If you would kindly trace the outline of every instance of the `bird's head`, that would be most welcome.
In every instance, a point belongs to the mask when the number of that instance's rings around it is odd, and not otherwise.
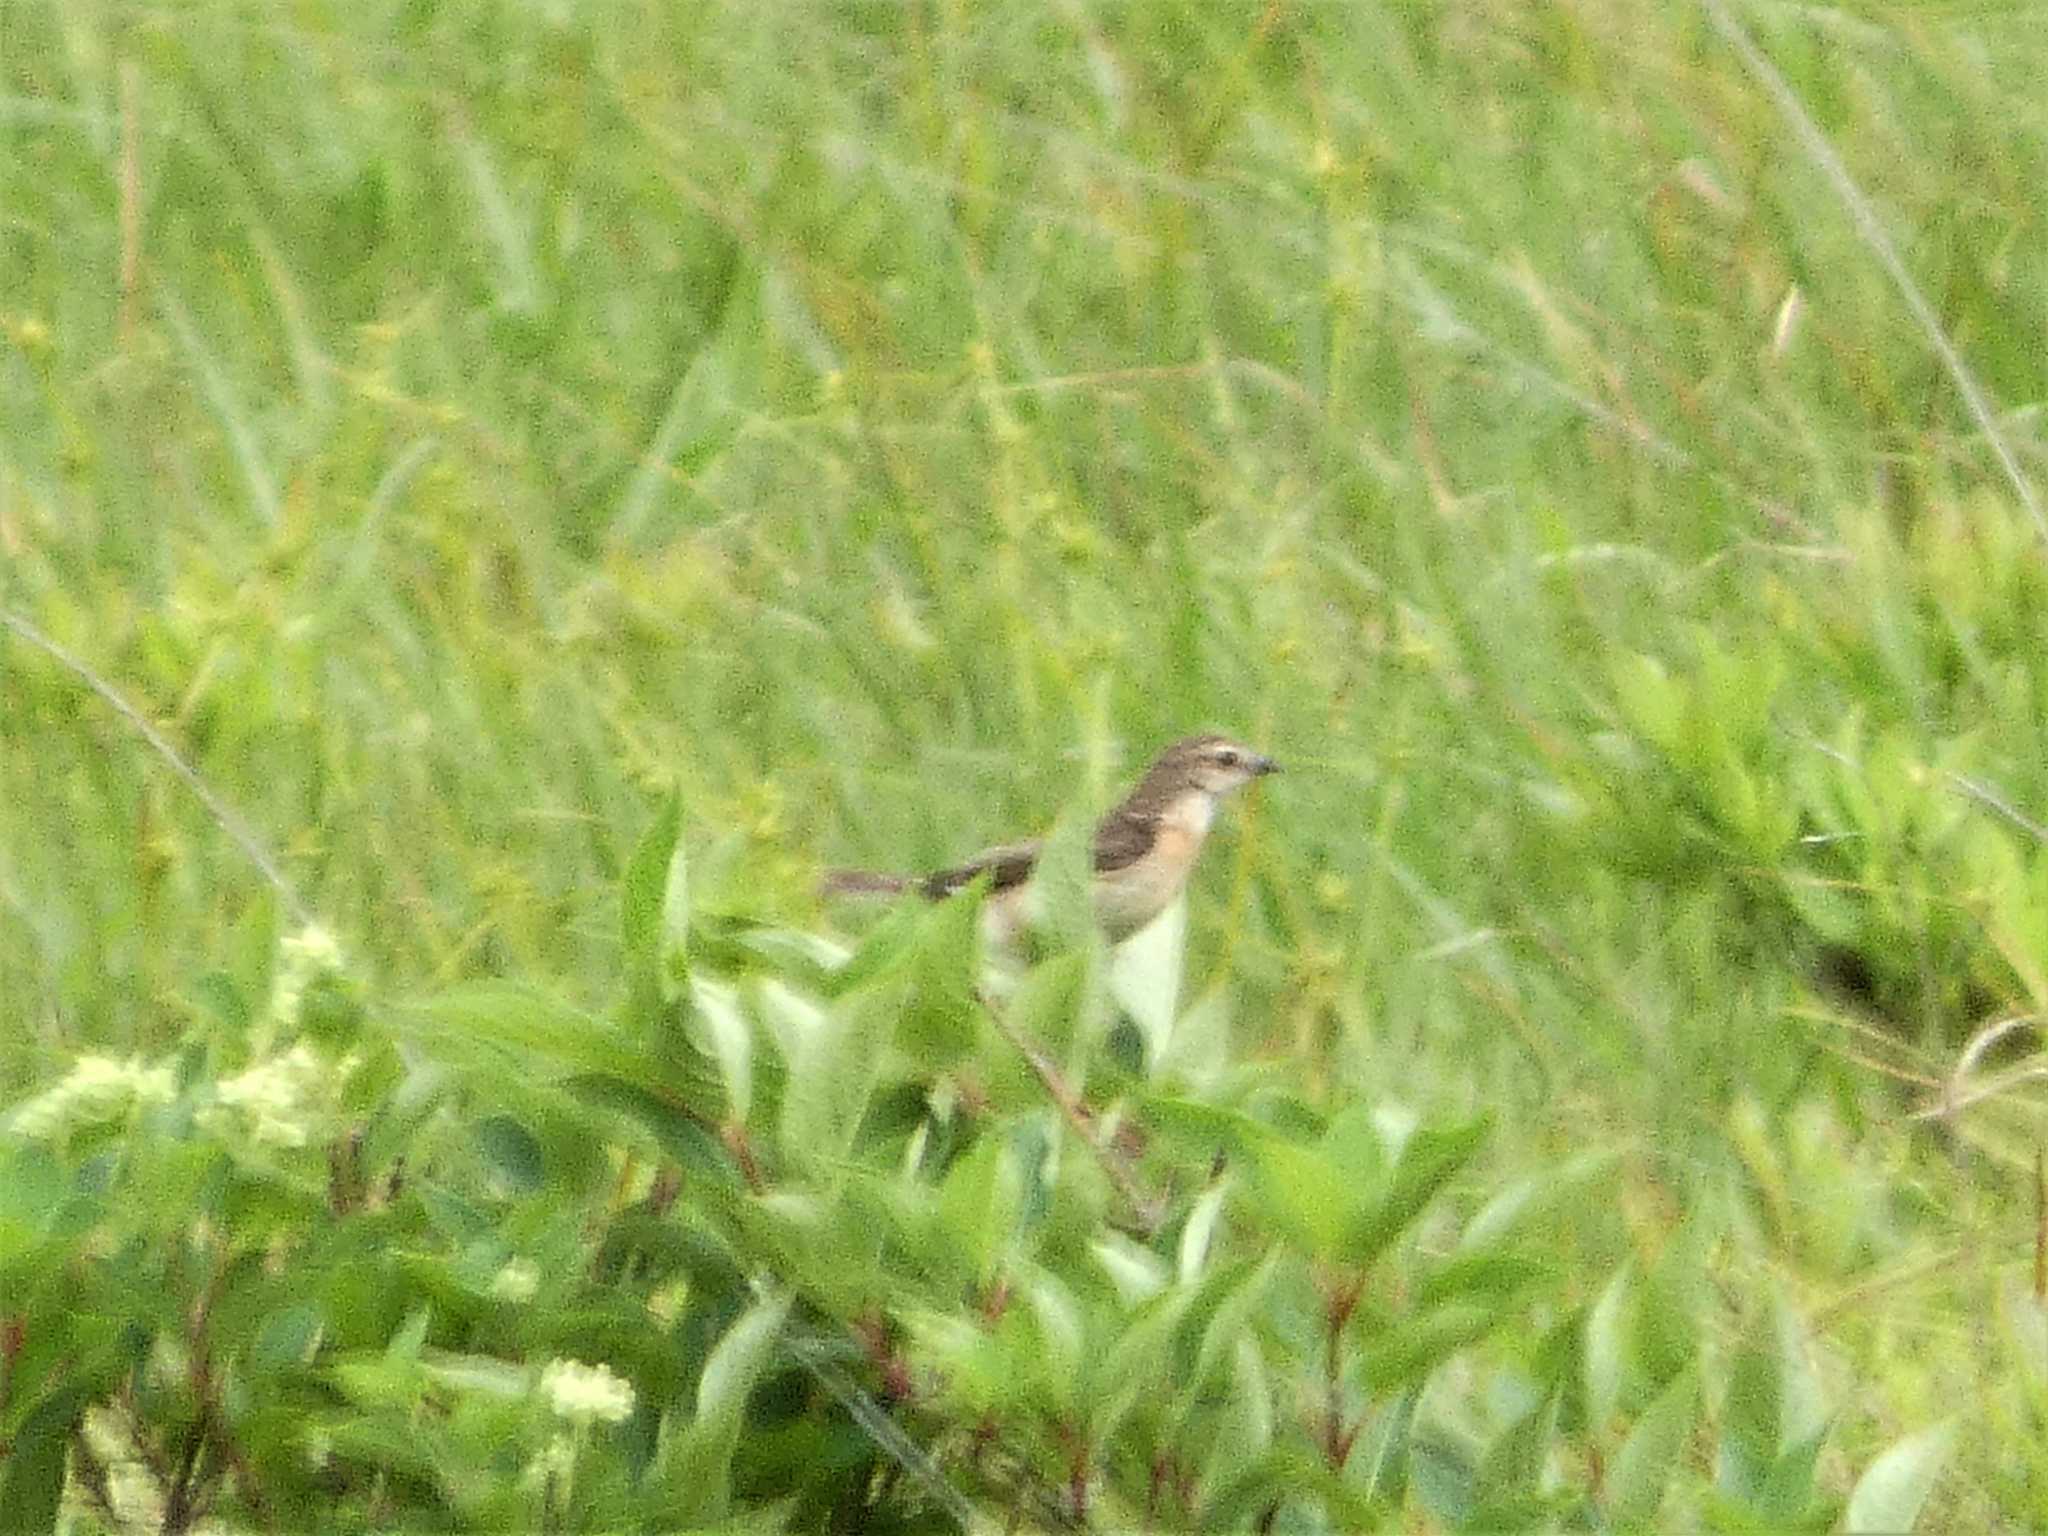
[[[1279,765],[1270,758],[1229,737],[1214,733],[1185,738],[1165,750],[1147,773],[1140,791],[1163,801],[1195,789],[1216,798],[1256,778],[1278,771]]]

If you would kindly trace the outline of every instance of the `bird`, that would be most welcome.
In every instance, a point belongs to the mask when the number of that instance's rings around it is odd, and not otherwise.
[[[1280,770],[1275,760],[1223,734],[1188,736],[1163,750],[1128,795],[1099,819],[1093,835],[1091,891],[1096,922],[1110,944],[1121,942],[1156,919],[1183,891],[1213,822],[1219,802],[1238,787]],[[921,876],[852,869],[829,870],[820,885],[824,895],[896,895],[911,892],[933,901],[946,900],[985,876],[989,882],[983,929],[998,945],[1009,946],[1034,922],[1032,879],[1044,842],[1033,840],[994,846],[958,864]]]

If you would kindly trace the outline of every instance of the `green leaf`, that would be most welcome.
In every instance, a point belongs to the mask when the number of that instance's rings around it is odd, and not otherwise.
[[[1250,1334],[1267,1295],[1281,1269],[1282,1250],[1276,1249],[1255,1263],[1247,1261],[1218,1270],[1202,1282],[1198,1304],[1190,1309],[1189,1320],[1202,1328],[1195,1366],[1189,1381],[1189,1393],[1203,1395],[1212,1372],[1234,1352],[1240,1340]]]
[[[707,1119],[671,1097],[607,1074],[595,1073],[570,1078],[563,1086],[581,1100],[626,1114],[646,1129],[667,1154],[688,1170],[730,1180],[735,1172],[732,1163]]]
[[[1329,1259],[1349,1251],[1348,1236],[1362,1227],[1356,1213],[1358,1198],[1355,1184],[1350,1177],[1318,1149],[1261,1129],[1247,1138],[1245,1147],[1262,1207],[1280,1228],[1317,1258]]]
[[[830,974],[824,995],[834,999],[872,984],[901,970],[916,953],[926,920],[935,914],[923,900],[904,898],[865,934],[859,946],[844,964]]]
[[[1261,1524],[1264,1512],[1306,1497],[1318,1499],[1323,1505],[1328,1519],[1308,1525],[1310,1529],[1364,1530],[1378,1528],[1374,1510],[1354,1487],[1340,1479],[1322,1458],[1311,1456],[1297,1446],[1283,1444],[1266,1451],[1241,1466],[1235,1477],[1210,1480],[1216,1488],[1199,1508],[1199,1529],[1217,1531],[1253,1528]],[[1275,1526],[1291,1529],[1305,1522],[1276,1520]]]
[[[1504,1318],[1500,1309],[1468,1302],[1453,1303],[1380,1332],[1363,1341],[1361,1381],[1368,1390],[1377,1393],[1420,1385],[1442,1361],[1490,1331]]]
[[[938,1226],[965,1252],[971,1280],[984,1283],[993,1276],[1015,1232],[1022,1208],[1024,1178],[1012,1145],[1007,1136],[990,1134],[982,1136],[948,1171],[938,1197]]]
[[[1193,1283],[1204,1270],[1214,1235],[1231,1188],[1231,1182],[1228,1178],[1216,1181],[1196,1201],[1184,1222],[1178,1246],[1177,1261],[1178,1280],[1183,1284]]]
[[[1456,1127],[1418,1130],[1406,1140],[1383,1193],[1361,1217],[1354,1219],[1344,1237],[1341,1256],[1346,1263],[1361,1267],[1370,1263],[1406,1228],[1451,1178],[1471,1160],[1489,1133],[1491,1123],[1484,1115]]]
[[[699,1378],[695,1415],[660,1450],[655,1474],[664,1490],[663,1522],[681,1528],[709,1528],[726,1520],[732,1512],[731,1464],[742,1430],[748,1398],[772,1362],[791,1303],[785,1295],[760,1300],[733,1323],[712,1351]]]
[[[904,1050],[927,1071],[942,1070],[972,1053],[980,1042],[982,1029],[977,994],[981,960],[980,920],[987,887],[986,879],[978,879],[967,889],[919,913],[908,956],[910,986],[896,1035]]]
[[[1717,1485],[1724,1491],[1747,1501],[1762,1496],[1778,1459],[1780,1447],[1780,1383],[1777,1354],[1749,1345],[1738,1351],[1730,1371],[1721,1406],[1722,1436]]]
[[[1033,929],[1056,950],[1085,950],[1098,942],[1091,895],[1093,871],[1093,819],[1070,807],[1043,843],[1031,880],[1030,907]]]
[[[94,1393],[90,1384],[73,1381],[47,1395],[31,1409],[13,1438],[0,1483],[0,1536],[53,1531],[65,1482],[70,1437]]]
[[[1006,1006],[1009,1025],[1055,1059],[1070,1053],[1073,1042],[1084,1037],[1090,996],[1091,957],[1086,952],[1066,952],[1034,965]],[[1069,1086],[1078,1091],[1081,1083],[1071,1080]]]
[[[1694,1368],[1680,1373],[1650,1404],[1633,1428],[1613,1461],[1606,1483],[1606,1505],[1611,1525],[1618,1530],[1651,1529],[1697,1421],[1698,1377]]]
[[[475,1134],[479,1152],[486,1165],[516,1194],[529,1194],[541,1187],[546,1175],[545,1158],[539,1141],[527,1127],[509,1115],[492,1115],[478,1122]]]
[[[693,975],[689,980],[690,1020],[700,1049],[718,1064],[725,1086],[728,1116],[733,1122],[744,1122],[751,1107],[753,1090],[752,1060],[753,1028],[734,988],[701,975]]]
[[[680,835],[681,816],[679,791],[671,790],[629,860],[621,890],[622,939],[628,982],[637,1009],[652,1010],[665,996],[669,954],[683,952],[687,941],[688,914],[687,867]]]
[[[1826,1507],[1816,1487],[1815,1477],[1819,1454],[1827,1433],[1824,1425],[1782,1451],[1773,1464],[1759,1494],[1751,1502],[1756,1512],[1769,1522],[1786,1529],[1811,1527],[1824,1521]]]
[[[1476,1486],[1482,1502],[1498,1508],[1537,1495],[1546,1454],[1556,1438],[1558,1393],[1547,1393],[1527,1411],[1500,1432],[1486,1450],[1480,1464]]]
[[[1633,1303],[1633,1262],[1624,1262],[1615,1272],[1586,1316],[1584,1356],[1587,1425],[1597,1433],[1615,1413],[1627,1367]]]
[[[1376,1415],[1355,1444],[1346,1469],[1367,1499],[1382,1508],[1397,1508],[1406,1493],[1411,1433],[1423,1386],[1418,1382],[1399,1395],[1389,1406]]]
[[[1669,1241],[1640,1288],[1631,1339],[1633,1357],[1653,1386],[1660,1388],[1695,1358],[1699,1349],[1697,1320],[1709,1312],[1705,1257],[1716,1234],[1713,1224],[1696,1209]]]
[[[1911,1531],[1929,1493],[1944,1470],[1953,1449],[1956,1433],[1954,1421],[1946,1421],[1895,1442],[1868,1467],[1851,1492],[1842,1526],[1846,1533],[1883,1533]]]
[[[1613,664],[1612,675],[1618,701],[1629,725],[1639,734],[1667,753],[1675,748],[1688,713],[1686,694],[1657,659],[1640,654],[1621,657]]]
[[[637,1081],[646,1078],[646,1052],[632,1047],[611,1024],[536,989],[507,981],[489,980],[464,985],[398,1011],[398,1032],[439,1058],[473,1059],[481,1052],[516,1065],[525,1076],[560,1077],[579,1071],[609,1072]]]
[[[878,1082],[905,991],[900,979],[885,979],[836,1000],[796,1044],[782,1103],[782,1132],[790,1150],[826,1167],[843,1163]]]
[[[275,1369],[295,1364],[309,1363],[325,1328],[325,1314],[320,1304],[308,1301],[288,1305],[273,1312],[265,1318],[255,1338],[251,1353],[252,1363],[261,1369]]]

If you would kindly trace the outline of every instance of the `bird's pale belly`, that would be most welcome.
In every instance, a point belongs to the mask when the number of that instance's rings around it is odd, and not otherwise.
[[[1112,942],[1118,942],[1149,924],[1177,897],[1185,885],[1203,839],[1193,829],[1168,823],[1161,828],[1153,848],[1143,857],[1119,869],[1098,874],[1095,885],[1097,918]]]

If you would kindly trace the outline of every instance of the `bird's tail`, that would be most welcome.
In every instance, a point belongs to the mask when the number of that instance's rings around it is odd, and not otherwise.
[[[856,869],[833,869],[825,872],[820,881],[820,894],[826,897],[847,896],[884,896],[900,894],[913,883],[906,876]]]

